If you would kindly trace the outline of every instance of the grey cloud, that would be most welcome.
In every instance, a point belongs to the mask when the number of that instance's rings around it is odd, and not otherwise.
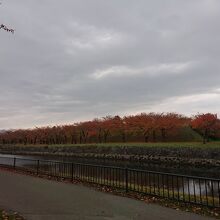
[[[32,127],[36,125],[56,124],[65,123],[113,114],[125,114],[153,110],[158,111],[162,110],[161,103],[166,106],[166,110],[182,110],[182,113],[190,114],[189,110],[191,106],[192,114],[196,111],[208,111],[220,113],[218,109],[219,101],[215,99],[207,106],[207,97],[194,103],[188,101],[181,104],[177,100],[202,94],[215,94],[215,90],[220,88],[219,60],[220,56],[219,38],[220,2],[216,0],[198,0],[186,1],[172,0],[164,1],[160,0],[152,1],[115,0],[109,1],[96,0],[92,1],[84,0],[64,1],[41,0],[37,1],[31,0],[7,0],[0,8],[0,21],[9,24],[16,30],[14,35],[0,31],[0,37],[0,100],[1,104],[0,117],[1,128],[22,127]],[[170,68],[178,64],[190,64],[188,68],[177,70]],[[105,76],[98,78],[93,75],[99,71],[109,72]],[[188,105],[187,109],[184,105]]]

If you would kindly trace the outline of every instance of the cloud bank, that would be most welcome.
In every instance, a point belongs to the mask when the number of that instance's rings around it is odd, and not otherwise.
[[[105,1],[101,0],[65,0],[61,1],[43,0],[7,0],[0,6],[0,21],[5,24],[9,24],[16,30],[14,35],[0,31],[0,128],[24,128],[50,124],[50,125],[68,123],[100,117],[107,115],[122,115],[153,111],[177,111],[181,113],[190,115],[199,112],[207,112],[220,113],[220,28],[220,0],[192,0],[188,1],[170,0],[152,0],[148,1],[118,0]]]

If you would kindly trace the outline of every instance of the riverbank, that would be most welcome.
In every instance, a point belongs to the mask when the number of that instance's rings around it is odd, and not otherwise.
[[[125,161],[158,164],[180,165],[185,165],[199,167],[220,167],[220,146],[219,142],[215,142],[208,145],[204,145],[200,143],[166,143],[163,145],[159,143],[145,145],[143,144],[114,144],[113,146],[106,144],[101,145],[101,144],[76,145],[54,146],[45,145],[43,146],[26,146],[18,145],[20,146],[2,145],[0,147],[0,153],[5,154],[21,155],[44,156],[71,157],[79,158],[96,159],[108,160]]]

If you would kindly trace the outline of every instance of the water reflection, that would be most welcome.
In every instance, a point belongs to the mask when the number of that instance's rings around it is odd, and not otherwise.
[[[144,163],[134,162],[124,161],[110,160],[96,159],[78,158],[74,157],[52,156],[24,156],[18,155],[0,154],[0,163],[2,159],[3,160],[1,157],[8,157],[13,158],[15,157],[23,159],[33,159],[59,161],[71,162],[80,163],[95,164],[100,165],[115,166],[122,167],[126,167],[134,169],[138,169],[149,170],[160,172],[172,173],[186,175],[205,177],[220,179],[220,171],[219,167],[208,167],[210,168],[205,167],[183,166],[181,164],[177,165],[160,164],[152,163]],[[23,165],[29,163],[27,160]],[[11,163],[6,160],[5,162]]]
[[[141,187],[143,192],[153,191],[159,193],[174,194],[171,196],[175,197],[174,193],[178,193],[178,196],[182,195],[183,197],[187,192],[187,195],[194,196],[196,201],[198,195],[201,201],[203,196],[219,196],[219,181],[213,181],[200,178],[192,178],[183,176],[179,176],[157,173],[143,172],[134,170],[128,172],[128,176],[130,187],[138,187],[139,192]],[[208,170],[198,170],[191,168],[191,170],[181,167],[172,167],[152,164],[128,163],[130,162],[113,161],[95,160],[57,157],[20,156],[16,155],[16,165],[20,167],[36,170],[37,165],[38,165],[36,160],[40,160],[45,159],[53,161],[61,160],[67,162],[78,162],[91,164],[108,165],[122,167],[126,167],[134,169],[139,169],[157,171],[171,173],[191,175],[200,176],[201,173],[207,177],[219,176],[218,172],[214,174]],[[95,167],[85,167],[85,170],[80,170],[81,168],[74,169],[74,176],[78,176],[90,180],[96,178],[102,179],[102,181],[109,180],[117,182],[119,179],[120,181],[119,185],[123,183],[126,177],[123,169],[118,171],[107,169],[98,171]],[[43,172],[64,174],[71,175],[71,169],[70,165],[63,166],[61,163],[49,163],[51,162],[40,162],[40,168]],[[0,164],[9,165],[13,165],[15,155],[4,155],[0,154]]]

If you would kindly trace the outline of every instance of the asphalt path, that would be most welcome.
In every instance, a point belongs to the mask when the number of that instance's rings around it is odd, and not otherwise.
[[[30,176],[0,170],[0,207],[7,210],[15,210],[22,214],[27,220],[211,220],[212,218],[201,216],[187,212],[179,211],[153,204],[147,204],[143,202],[131,199],[97,191],[83,186],[52,181]]]

